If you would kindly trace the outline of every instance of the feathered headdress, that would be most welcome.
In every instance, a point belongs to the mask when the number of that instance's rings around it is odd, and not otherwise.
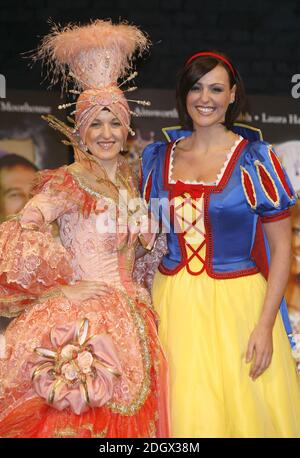
[[[136,53],[142,54],[149,46],[149,40],[137,27],[126,23],[114,24],[109,20],[96,20],[85,26],[71,25],[64,27],[54,25],[49,35],[45,36],[34,57],[36,59],[42,59],[47,66],[47,71],[52,84],[56,84],[61,76],[64,89],[71,78],[76,88],[70,92],[80,94],[76,103],[76,108],[72,114],[75,114],[76,129],[84,143],[87,129],[93,120],[103,108],[108,107],[128,130],[133,133],[130,127],[130,116],[131,112],[121,86],[135,77],[137,72],[130,74],[133,64],[133,58]],[[140,104],[149,105],[148,101],[130,100]],[[69,102],[58,107],[65,108],[74,104]],[[128,77],[118,86],[118,79]],[[127,91],[135,89],[131,87]]]

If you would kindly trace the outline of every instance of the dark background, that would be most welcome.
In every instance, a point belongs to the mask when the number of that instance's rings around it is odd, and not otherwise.
[[[62,24],[72,21],[84,23],[91,19],[100,18],[125,19],[139,26],[149,34],[154,44],[150,56],[146,58],[137,81],[139,87],[148,88],[173,89],[175,82],[176,72],[186,58],[193,53],[204,48],[211,48],[223,50],[230,55],[242,74],[249,94],[290,95],[292,74],[300,73],[300,0],[242,0],[238,1],[222,0],[203,1],[199,0],[69,0],[0,0],[0,72],[6,77],[7,89],[45,89],[47,85],[41,85],[40,65],[35,65],[33,69],[28,68],[28,62],[20,57],[20,53],[36,48],[41,36],[49,32],[48,17]]]

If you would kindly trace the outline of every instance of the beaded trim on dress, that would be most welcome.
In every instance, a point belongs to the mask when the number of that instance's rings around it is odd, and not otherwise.
[[[213,186],[217,186],[220,182],[225,172],[229,162],[233,154],[237,147],[243,139],[244,138],[240,135],[233,145],[228,153],[225,161],[220,171],[217,175],[216,181],[211,183],[209,183],[202,181],[192,180],[187,180],[183,181],[183,183],[188,184],[195,184]],[[170,159],[170,163],[168,180],[170,184],[175,184],[177,180],[176,181],[172,178],[174,165],[174,155],[175,149],[179,141],[186,137],[179,137],[174,143],[171,150]]]

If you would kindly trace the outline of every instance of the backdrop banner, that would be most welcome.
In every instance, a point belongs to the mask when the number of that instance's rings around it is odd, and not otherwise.
[[[61,143],[61,135],[48,127],[48,125],[41,117],[41,115],[52,114],[62,119],[65,117],[65,113],[57,109],[58,105],[64,103],[57,93],[46,91],[26,91],[8,90],[5,99],[0,99],[0,157],[8,153],[14,153],[22,156],[35,164],[39,169],[46,168],[54,168],[69,162],[69,152],[67,147]]]

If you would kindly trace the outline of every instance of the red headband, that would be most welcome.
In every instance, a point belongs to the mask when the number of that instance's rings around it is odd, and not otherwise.
[[[235,71],[231,63],[224,57],[218,54],[211,52],[200,52],[191,56],[186,63],[186,65],[188,65],[196,58],[202,56],[209,56],[214,57],[222,61],[228,66],[232,73],[235,78]]]

